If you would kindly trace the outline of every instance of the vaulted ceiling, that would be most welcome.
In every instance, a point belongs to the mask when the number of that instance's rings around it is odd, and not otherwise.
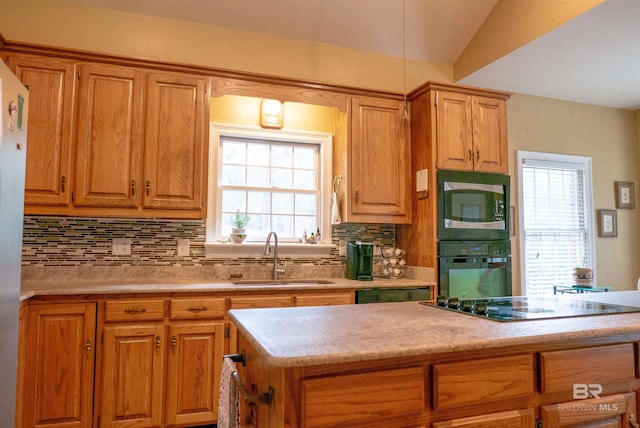
[[[196,22],[277,36],[345,47],[431,62],[453,65],[499,0],[214,0],[70,0],[119,10]],[[630,110],[640,110],[640,0],[608,0],[603,3],[463,78],[457,83]]]

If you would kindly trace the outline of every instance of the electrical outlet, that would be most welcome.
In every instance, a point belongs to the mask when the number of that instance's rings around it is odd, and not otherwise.
[[[346,247],[347,241],[343,240],[340,240],[339,245],[339,256],[342,257],[346,257]]]
[[[131,255],[131,239],[127,238],[114,238],[112,241],[112,255]]]
[[[177,254],[179,256],[187,257],[190,253],[190,240],[188,239],[178,239]]]

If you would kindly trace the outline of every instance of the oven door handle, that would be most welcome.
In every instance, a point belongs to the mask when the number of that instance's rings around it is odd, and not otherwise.
[[[486,268],[487,266],[486,260],[479,262],[447,262],[442,265],[443,268],[450,269],[479,269]]]
[[[500,261],[498,262],[494,261],[487,263],[487,267],[491,269],[492,268],[504,268],[508,267],[508,261],[506,260],[504,261]]]

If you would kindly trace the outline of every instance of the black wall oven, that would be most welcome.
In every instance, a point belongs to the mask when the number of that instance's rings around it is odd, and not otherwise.
[[[442,170],[438,172],[438,259],[439,295],[463,299],[508,296],[512,296],[511,259],[511,251],[509,227],[510,219],[510,177],[502,174]]]
[[[489,297],[508,296],[512,295],[510,241],[439,241],[439,296],[456,297],[460,299],[465,299]]]

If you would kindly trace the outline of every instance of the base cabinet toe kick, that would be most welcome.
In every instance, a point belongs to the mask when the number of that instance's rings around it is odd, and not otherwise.
[[[475,352],[465,352],[335,364],[310,365],[301,367],[277,367],[269,364],[242,334],[237,345],[245,353],[246,365],[237,367],[239,375],[248,389],[261,392],[271,391],[273,401],[269,404],[248,404],[241,399],[240,411],[242,427],[365,427],[380,426],[396,428],[434,427],[502,428],[575,427],[638,427],[637,409],[640,398],[640,381],[638,374],[637,342],[599,344],[571,343],[534,345],[522,347],[522,352],[512,348]]]

